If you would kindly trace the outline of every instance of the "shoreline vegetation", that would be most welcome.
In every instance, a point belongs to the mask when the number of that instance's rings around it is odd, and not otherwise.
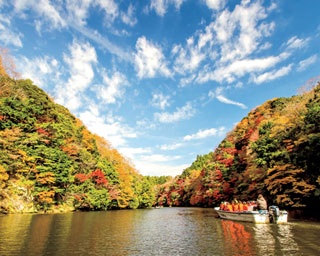
[[[311,212],[320,205],[320,178],[318,160],[320,156],[320,82],[308,89],[301,94],[288,98],[277,98],[268,101],[249,112],[221,142],[215,150],[205,155],[199,155],[192,164],[176,177],[164,176],[142,176],[134,166],[104,139],[90,132],[79,119],[72,115],[68,109],[56,103],[41,89],[28,80],[11,78],[6,72],[0,57],[0,213],[31,212],[43,213],[79,210],[84,211],[96,211],[126,209],[149,208],[154,206],[205,207],[213,208],[222,201],[243,200],[256,200],[257,194],[263,194],[269,204],[274,204],[284,209],[299,211]]]

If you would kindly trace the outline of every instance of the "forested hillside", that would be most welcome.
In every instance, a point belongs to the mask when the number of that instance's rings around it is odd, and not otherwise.
[[[15,212],[58,211],[68,211],[76,209],[85,210],[99,210],[150,207],[154,201],[155,197],[154,185],[159,182],[165,182],[155,177],[142,177],[118,151],[110,146],[107,141],[89,132],[79,119],[75,118],[66,108],[53,102],[44,91],[37,87],[29,80],[19,80],[10,78],[1,64],[0,78],[0,212],[6,213]]]
[[[44,91],[33,84],[31,80],[14,79],[10,77],[0,61],[0,213],[27,212],[50,212],[80,210],[95,210],[147,208],[153,205],[176,206],[194,206],[211,207],[223,200],[253,200],[260,193],[264,194],[269,203],[274,203],[284,207],[312,208],[320,206],[320,83],[311,90],[300,95],[289,98],[279,98],[271,100],[253,110],[239,122],[214,151],[202,156],[198,156],[191,166],[173,179],[169,177],[144,177],[115,149],[111,147],[107,141],[87,130],[85,126],[64,107],[53,102]],[[12,77],[15,72],[9,72]]]
[[[320,168],[319,164],[320,154],[320,83],[311,90],[301,95],[290,98],[279,98],[271,100],[253,110],[244,118],[237,125],[220,144],[215,151],[202,156],[198,156],[189,168],[185,169],[183,173],[161,187],[160,192],[157,196],[157,203],[161,205],[184,206],[188,205],[197,206],[214,206],[222,200],[231,200],[235,198],[242,200],[255,200],[259,193],[263,193],[270,203],[274,203],[287,208],[307,208],[320,207]]]

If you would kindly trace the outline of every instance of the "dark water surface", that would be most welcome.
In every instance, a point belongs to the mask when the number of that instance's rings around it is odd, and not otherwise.
[[[30,215],[14,215],[0,216],[0,255],[120,255],[237,255],[320,255],[320,222],[291,222],[285,225],[263,224],[257,224],[227,221],[215,218],[214,209],[188,208],[163,208],[160,209],[111,211],[105,212],[77,212],[64,214]]]

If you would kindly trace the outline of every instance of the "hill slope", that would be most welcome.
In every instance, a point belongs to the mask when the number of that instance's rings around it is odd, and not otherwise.
[[[312,91],[292,98],[280,98],[271,100],[253,110],[228,134],[215,151],[202,156],[198,156],[191,166],[173,180],[162,186],[157,198],[157,203],[161,205],[181,205],[210,206],[218,204],[222,200],[231,200],[235,198],[242,200],[255,200],[259,193],[263,193],[270,203],[274,203],[288,208],[301,207],[319,207],[320,200],[320,170],[319,166],[320,152],[320,83]]]
[[[145,207],[151,206],[154,200],[154,193],[149,180],[139,174],[119,152],[111,147],[105,140],[89,132],[84,125],[65,108],[53,102],[44,91],[32,84],[31,80],[15,80],[2,73],[0,78],[0,212],[62,211],[75,209],[92,210],[98,210]]]

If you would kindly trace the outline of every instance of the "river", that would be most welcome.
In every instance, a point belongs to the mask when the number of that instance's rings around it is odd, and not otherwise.
[[[292,221],[285,225],[265,224],[257,224],[227,221],[215,218],[214,209],[192,208],[161,208],[162,209],[126,210],[99,212],[78,212],[59,214],[26,214],[4,215],[0,216],[0,255],[10,256],[15,255],[115,255],[193,255],[244,255],[248,256],[253,255],[320,255],[320,222]]]

